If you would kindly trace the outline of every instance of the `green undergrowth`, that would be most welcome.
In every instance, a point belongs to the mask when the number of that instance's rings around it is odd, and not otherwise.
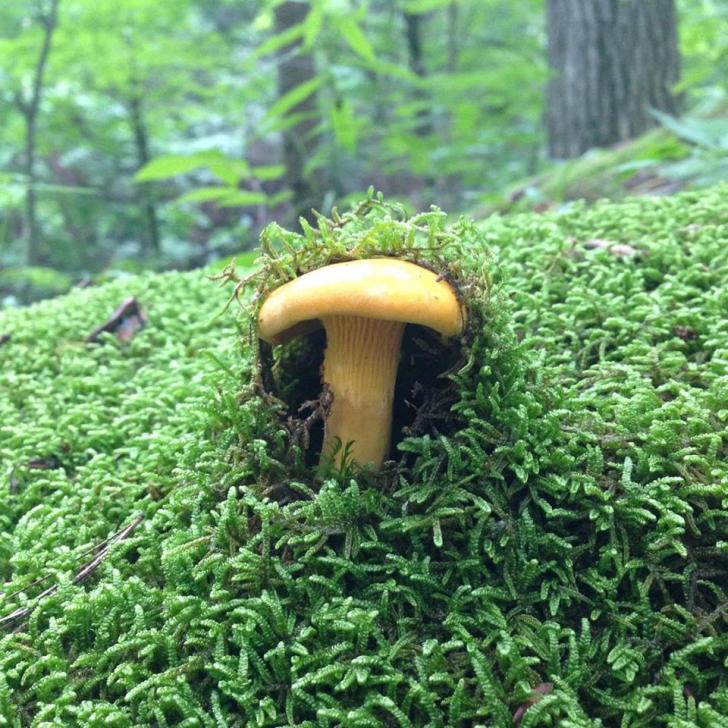
[[[407,223],[372,199],[353,217],[325,222],[304,241],[271,227],[264,241],[262,268],[249,283],[255,309],[263,292],[315,264],[376,253],[400,254],[448,274],[472,312],[469,331],[449,361],[442,401],[433,403],[427,425],[400,439],[396,459],[380,473],[316,472],[309,464],[299,416],[270,384],[306,353],[258,351],[251,336],[249,295],[220,315],[229,293],[194,273],[134,278],[0,315],[0,406],[0,617],[28,607],[20,617],[0,623],[0,725],[127,726],[672,726],[728,726],[728,284],[728,188],[666,198],[575,208],[564,214],[512,216],[447,230],[436,212]],[[150,320],[126,345],[107,333],[97,345],[83,340],[128,295],[135,295]],[[131,523],[137,527],[102,551],[88,552]],[[73,580],[97,553],[106,554],[92,574]],[[241,279],[230,267],[223,278]]]
[[[478,219],[495,212],[510,213],[553,208],[573,200],[592,202],[603,199],[619,201],[631,195],[660,195],[673,194],[694,182],[687,174],[676,175],[671,172],[681,162],[690,156],[690,146],[677,135],[663,127],[649,131],[637,138],[602,149],[594,149],[575,159],[552,163],[541,172],[510,187],[505,194],[499,193],[488,196],[472,213]]]

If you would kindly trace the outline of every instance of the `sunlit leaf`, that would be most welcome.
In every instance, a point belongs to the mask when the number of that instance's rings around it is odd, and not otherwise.
[[[269,109],[267,114],[268,118],[273,118],[284,115],[306,99],[315,92],[322,84],[324,79],[321,75],[314,78],[297,86],[279,98]]]
[[[152,160],[143,167],[136,174],[134,179],[138,182],[143,182],[169,179],[173,177],[193,171],[205,165],[198,155],[163,155]]]
[[[324,14],[322,4],[318,3],[314,3],[311,8],[306,18],[303,23],[303,47],[306,51],[311,48],[319,36],[322,30]]]
[[[651,113],[657,118],[664,127],[680,138],[708,149],[724,149],[728,152],[728,119],[701,119],[689,117],[678,118],[652,108]]]
[[[282,32],[272,36],[257,47],[252,55],[252,59],[257,59],[274,52],[288,45],[293,43],[303,35],[305,30],[305,26],[302,22],[289,28]]]
[[[240,181],[249,177],[251,172],[250,165],[243,160],[239,160],[226,158],[211,160],[206,165],[210,170],[214,174],[222,181],[231,186],[235,186]]]
[[[332,106],[331,111],[331,123],[337,142],[345,149],[350,152],[355,152],[357,144],[357,122],[351,105],[347,100],[337,105]]]
[[[268,197],[265,193],[245,190],[232,189],[228,187],[218,187],[211,186],[207,187],[202,187],[191,191],[183,195],[179,199],[180,202],[214,202],[221,206],[245,206],[250,205],[263,204],[267,202]]]
[[[358,23],[351,16],[343,16],[337,21],[337,26],[343,37],[352,49],[360,56],[368,62],[374,62],[376,58],[375,51]]]
[[[413,14],[424,14],[455,4],[457,4],[458,0],[405,0],[403,3],[403,10],[408,13]]]
[[[284,175],[286,171],[285,165],[278,164],[276,165],[264,165],[253,167],[251,171],[253,177],[262,181],[268,181],[278,179]]]
[[[268,196],[263,192],[257,192],[245,190],[231,190],[228,194],[222,197],[219,204],[224,207],[242,206],[266,204],[268,201]]]

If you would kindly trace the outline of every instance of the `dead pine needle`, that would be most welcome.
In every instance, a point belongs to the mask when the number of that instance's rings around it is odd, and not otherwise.
[[[144,519],[144,514],[140,513],[126,526],[105,542],[100,551],[77,572],[70,583],[79,584],[92,575],[105,559],[112,545],[119,543],[129,537]],[[4,617],[0,618],[0,627],[4,627],[17,622],[29,616],[33,609],[45,598],[58,591],[59,585],[55,584],[46,589],[34,598],[32,606],[17,609]],[[43,580],[38,580],[33,583],[38,583]]]

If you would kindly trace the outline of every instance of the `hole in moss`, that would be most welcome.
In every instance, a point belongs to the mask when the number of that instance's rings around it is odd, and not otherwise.
[[[450,408],[455,398],[453,383],[445,374],[456,366],[462,357],[459,345],[443,343],[437,333],[425,327],[411,324],[405,328],[395,388],[392,437],[389,459],[398,459],[401,455],[397,450],[398,443],[409,436],[449,434],[454,426]],[[307,465],[314,466],[318,461],[323,441],[323,420],[315,414],[322,392],[321,373],[326,342],[325,331],[321,328],[273,349],[272,363],[263,378],[269,385],[272,394],[287,405],[286,416],[299,432],[305,431],[308,442],[306,457]]]

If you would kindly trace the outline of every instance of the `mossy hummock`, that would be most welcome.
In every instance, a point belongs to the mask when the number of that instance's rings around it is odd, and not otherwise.
[[[198,272],[130,278],[23,309],[0,312],[0,725],[239,727],[355,728],[424,727],[723,728],[728,712],[728,288],[728,186],[713,190],[485,221],[476,231],[466,220],[449,227],[438,210],[408,218],[398,207],[370,198],[353,214],[334,216],[299,235],[271,227],[265,232],[256,298],[242,300],[241,318],[218,314],[227,298]],[[291,409],[267,384],[297,372],[295,365],[322,337],[303,338],[270,352],[255,335],[242,337],[272,291],[330,263],[372,257],[400,258],[451,275],[468,308],[468,330],[455,347],[463,365],[447,367],[446,411],[423,410],[426,428],[399,438],[397,469],[313,469]],[[149,321],[127,344],[106,333],[93,344],[84,340],[128,295],[137,298]],[[84,580],[73,580],[99,554],[106,554]],[[402,340],[407,356],[422,330]],[[132,526],[126,537],[102,546],[108,538]],[[620,257],[616,245],[628,245],[635,254]],[[477,291],[482,268],[492,279]],[[319,387],[317,370],[303,388]],[[1,621],[20,609],[26,618]]]

